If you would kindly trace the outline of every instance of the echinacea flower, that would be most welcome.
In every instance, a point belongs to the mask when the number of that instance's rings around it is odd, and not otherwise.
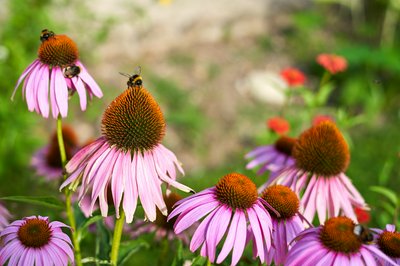
[[[290,87],[295,87],[304,85],[306,78],[303,72],[295,68],[290,67],[282,70],[280,74],[281,74],[282,77],[287,83]]]
[[[257,171],[257,175],[261,175],[267,171],[271,171],[271,174],[276,173],[288,167],[295,165],[295,161],[291,154],[296,141],[296,139],[285,136],[281,136],[274,144],[270,145],[266,145],[258,147],[253,150],[245,155],[245,158],[252,159],[246,166],[247,169],[252,169],[256,167],[260,166],[259,170]],[[262,190],[266,187],[262,187],[261,190]]]
[[[56,132],[51,136],[49,144],[43,147],[36,151],[31,160],[31,166],[35,169],[38,176],[44,176],[48,181],[54,180],[58,180],[62,175],[63,168],[62,166],[60,153],[57,136]],[[74,131],[71,127],[64,125],[62,129],[62,132],[64,143],[67,160],[69,160],[78,149],[78,144],[77,137]]]
[[[0,233],[9,223],[9,219],[11,218],[11,214],[9,212],[0,202]]]
[[[73,246],[68,235],[62,232],[61,228],[69,226],[57,221],[49,222],[48,217],[35,216],[31,216],[13,222],[9,225],[0,233],[3,243],[0,249],[0,265],[5,265],[8,260],[8,266],[21,265],[68,265],[69,262],[73,264],[74,260]]]
[[[272,218],[273,233],[272,238],[274,244],[270,251],[266,250],[267,264],[270,265],[273,261],[275,266],[284,264],[288,251],[292,246],[292,240],[301,232],[305,229],[303,222],[303,218],[299,212],[299,200],[296,194],[288,187],[280,185],[275,185],[265,189],[260,196],[273,207],[280,215],[279,218],[274,212],[270,211],[269,212]]]
[[[162,195],[161,184],[166,183],[186,192],[193,191],[176,181],[176,167],[183,174],[181,166],[175,155],[161,144],[165,131],[166,124],[159,105],[144,87],[133,84],[130,79],[128,83],[129,87],[108,106],[103,115],[102,122],[102,136],[76,153],[68,163],[65,168],[69,176],[60,189],[67,187],[74,190],[81,184],[79,195],[80,199],[87,194],[91,193],[91,203],[89,211],[91,214],[95,204],[98,200],[101,213],[106,218],[108,211],[108,186],[111,185],[111,192],[117,218],[119,218],[119,209],[121,205],[126,215],[126,222],[131,223],[136,209],[137,201],[139,197],[147,219],[153,222],[156,218],[156,207],[160,210],[163,215],[167,215],[167,208]]]
[[[308,221],[312,221],[317,211],[320,223],[323,223],[327,217],[335,217],[339,215],[341,210],[348,217],[355,221],[358,221],[354,211],[355,207],[366,209],[368,208],[363,198],[344,173],[349,165],[350,155],[348,145],[340,132],[334,123],[329,121],[325,121],[312,127],[301,134],[294,146],[292,151],[292,155],[295,160],[295,165],[282,170],[279,174],[274,175],[267,181],[267,185],[274,184],[281,184],[291,187],[298,195],[303,188],[306,188],[301,199],[301,207],[304,211],[304,216]]]
[[[268,118],[267,125],[268,129],[269,129],[279,135],[283,135],[289,132],[290,128],[290,125],[286,119],[279,117],[273,117],[269,119]]]
[[[376,245],[380,250],[394,261],[398,265],[400,265],[400,232],[396,231],[395,225],[387,224],[385,230],[377,229],[370,229],[378,233],[376,237]],[[380,257],[376,255],[377,260],[380,261],[381,265],[387,266],[392,264],[384,260]]]
[[[201,256],[207,257],[211,263],[222,263],[232,250],[232,256],[231,265],[236,265],[240,259],[247,242],[252,238],[256,247],[254,254],[262,263],[266,260],[264,249],[269,250],[271,246],[272,223],[270,213],[264,208],[263,203],[270,207],[268,203],[258,197],[257,189],[254,183],[247,177],[241,174],[235,173],[230,173],[221,178],[216,186],[204,190],[177,202],[173,210],[168,217],[168,221],[179,215],[174,226],[175,233],[179,234],[201,219],[204,218],[196,230],[192,238],[189,249],[193,252],[199,248]],[[223,237],[225,240],[224,244],[217,258],[216,257],[216,249]],[[251,233],[248,234],[248,228]]]
[[[319,55],[318,55],[316,60],[318,64],[319,64],[326,69],[325,70],[332,74],[335,74],[339,72],[344,72],[347,68],[347,60],[343,57],[338,55],[332,54],[321,54]]]
[[[156,219],[154,222],[148,222],[141,220],[136,220],[132,225],[129,235],[133,238],[135,238],[143,234],[150,233],[155,233],[155,240],[159,241],[166,238],[170,241],[174,239],[179,239],[183,241],[187,246],[189,243],[189,237],[186,231],[179,234],[175,234],[173,228],[174,224],[176,220],[176,217],[172,218],[171,220],[167,221],[167,217],[162,214],[158,209]],[[163,195],[167,208],[168,213],[171,213],[173,207],[175,203],[183,198],[178,194],[171,192],[171,193]]]
[[[351,266],[355,265],[364,266],[372,266],[379,265],[374,257],[377,257],[390,263],[391,260],[377,248],[373,245],[364,243],[360,237],[353,232],[356,225],[351,219],[344,217],[333,217],[326,221],[325,224],[315,228],[310,228],[305,230],[296,237],[297,241],[288,253],[287,258],[285,262],[285,266],[316,265],[334,265]],[[397,265],[392,263],[390,265]]]
[[[47,119],[51,108],[52,117],[57,118],[59,114],[63,117],[66,117],[68,112],[68,102],[69,94],[77,92],[80,99],[80,106],[82,110],[86,110],[87,100],[87,92],[92,99],[93,95],[101,99],[103,95],[101,90],[97,84],[80,61],[78,49],[74,41],[65,35],[59,35],[47,30],[43,30],[41,36],[41,44],[38,51],[38,59],[35,59],[25,70],[20,77],[14,90],[12,97],[13,100],[16,91],[24,79],[22,91],[23,96],[26,99],[29,111],[35,111]]]

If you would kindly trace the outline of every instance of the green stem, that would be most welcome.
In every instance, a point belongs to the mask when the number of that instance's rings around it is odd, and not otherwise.
[[[65,191],[66,203],[66,210],[69,221],[71,227],[72,235],[72,241],[74,246],[75,260],[75,264],[78,266],[82,266],[81,257],[80,245],[77,234],[75,217],[71,203],[71,197],[70,192],[67,188]],[[58,116],[57,123],[57,136],[60,153],[62,166],[64,168],[67,162],[67,158],[66,155],[64,142],[62,132],[62,121],[61,116]],[[63,176],[64,180],[68,177],[64,172]]]
[[[319,90],[328,82],[331,76],[331,74],[327,71],[325,71],[321,79],[319,86]]]
[[[125,214],[123,210],[121,210],[120,213],[120,217],[117,219],[116,220],[115,225],[113,238],[111,252],[111,256],[110,254],[111,260],[111,265],[115,266],[118,262],[118,254],[120,243],[121,238],[124,224],[125,216]]]
[[[207,262],[206,266],[211,266],[211,262],[208,258],[207,260]]]

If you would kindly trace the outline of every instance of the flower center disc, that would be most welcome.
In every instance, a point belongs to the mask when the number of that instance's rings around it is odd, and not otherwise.
[[[159,209],[156,209],[156,217],[155,224],[160,227],[164,228],[171,231],[173,230],[173,227],[177,218],[177,216],[173,218],[168,222],[167,221],[167,217],[163,215]],[[174,204],[182,198],[179,194],[173,193],[168,194],[170,195],[164,195],[163,197],[169,214],[172,211]]]
[[[346,217],[335,217],[326,221],[320,232],[320,238],[322,242],[325,246],[331,250],[338,252],[348,253],[352,253],[356,252],[360,249],[362,242],[358,238],[353,232],[355,224],[352,220]]]
[[[159,106],[152,96],[146,89],[138,87],[130,87],[121,94],[111,103],[103,114],[102,125],[102,130],[103,134],[107,139],[110,145],[115,145],[120,149],[127,151],[145,151],[150,150],[160,143],[165,134],[165,123],[163,115]]]
[[[261,197],[265,200],[281,215],[278,219],[287,219],[292,217],[298,212],[299,204],[299,200],[296,194],[288,187],[281,185],[275,185],[265,189]],[[276,218],[278,218],[274,212],[270,211],[270,214]]]
[[[384,231],[380,236],[377,241],[379,248],[387,255],[394,258],[400,258],[400,232],[396,232]]]
[[[232,173],[226,175],[220,179],[216,187],[217,193],[216,191],[217,199],[222,203],[226,204],[232,208],[246,209],[251,207],[256,201],[258,197],[257,189],[255,184],[247,177],[241,174],[237,173]]]
[[[45,245],[49,242],[51,236],[51,232],[47,221],[36,218],[26,220],[19,229],[17,234],[19,239],[24,246],[37,248],[41,247]]]
[[[38,55],[41,62],[47,65],[52,66],[65,66],[74,64],[78,60],[79,54],[77,46],[74,41],[65,35],[55,35],[50,37],[46,40],[42,42],[39,48]]]
[[[51,139],[48,150],[46,156],[46,160],[47,164],[53,167],[57,168],[61,168],[62,166],[61,157],[58,142],[57,135],[55,132],[51,138]],[[65,149],[67,160],[71,159],[72,157],[73,149],[77,148],[77,138],[75,133],[72,129],[72,128],[67,126],[63,126],[62,130]]]
[[[312,127],[301,134],[293,149],[292,155],[296,160],[297,167],[308,172],[321,176],[328,177],[337,175],[342,172],[345,172],[348,166],[350,158],[349,148],[342,135],[333,122],[325,121],[317,125]]]
[[[296,142],[296,140],[297,139],[284,136],[281,136],[274,144],[276,149],[280,152],[288,156],[291,156],[293,148]]]

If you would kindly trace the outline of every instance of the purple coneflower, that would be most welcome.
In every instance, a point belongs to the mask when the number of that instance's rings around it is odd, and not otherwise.
[[[11,214],[9,212],[0,202],[0,231],[2,231],[9,223],[9,219],[11,218]]]
[[[20,84],[24,80],[22,93],[26,99],[29,111],[35,111],[47,119],[51,105],[52,116],[56,119],[60,113],[62,117],[67,117],[69,92],[77,92],[80,99],[80,105],[82,110],[86,110],[87,101],[86,90],[91,98],[94,96],[101,98],[103,94],[101,90],[97,84],[80,61],[78,49],[74,41],[65,35],[57,35],[52,32],[47,30],[43,30],[40,38],[42,42],[38,51],[38,59],[34,60],[21,75],[14,90],[13,97]]]
[[[192,238],[189,249],[193,252],[201,247],[200,255],[208,258],[214,264],[216,250],[218,244],[225,235],[225,241],[221,251],[216,259],[216,263],[222,263],[232,250],[232,258],[231,265],[236,265],[240,259],[244,249],[249,239],[253,239],[257,250],[253,253],[260,258],[261,262],[265,262],[265,256],[264,249],[269,250],[271,246],[271,238],[272,224],[270,215],[263,205],[263,203],[270,207],[268,203],[258,197],[257,189],[254,183],[247,177],[241,174],[236,173],[232,173],[222,177],[216,186],[202,191],[186,198],[176,203],[175,207],[168,218],[170,220],[179,214],[176,222],[174,226],[175,233],[179,234],[204,217],[204,219],[197,228]],[[248,226],[250,230],[251,234],[248,234]]]
[[[183,170],[175,155],[160,143],[165,134],[165,120],[158,104],[145,88],[132,83],[130,78],[128,84],[129,88],[116,98],[107,108],[103,115],[102,124],[102,136],[76,153],[66,166],[66,170],[69,175],[68,179],[62,184],[61,189],[67,186],[74,191],[81,182],[79,198],[83,197],[86,193],[91,193],[91,199],[90,214],[98,198],[101,214],[106,217],[108,212],[107,189],[110,185],[117,218],[119,218],[119,209],[121,204],[126,216],[126,221],[131,224],[136,208],[138,196],[139,197],[147,219],[153,222],[156,218],[156,206],[166,216],[167,210],[162,194],[161,183],[165,183],[187,192],[193,191],[176,181],[176,166],[182,174]]]
[[[48,181],[54,180],[58,180],[62,175],[63,168],[62,166],[60,152],[56,132],[51,136],[49,144],[35,152],[31,160],[31,166],[35,169],[38,176],[44,176]],[[69,160],[72,156],[78,149],[78,144],[77,137],[74,131],[71,127],[63,125],[62,132],[64,143],[67,160]]]
[[[73,264],[74,260],[73,247],[68,235],[62,232],[61,228],[69,226],[57,221],[49,222],[48,217],[35,216],[31,216],[13,222],[9,225],[0,233],[3,243],[0,249],[0,265],[4,265],[8,260],[8,266],[21,265],[68,265],[68,261]]]
[[[131,237],[135,238],[142,234],[155,232],[155,236],[156,242],[166,238],[170,241],[175,239],[179,239],[188,246],[189,242],[189,237],[187,233],[183,232],[179,234],[175,234],[173,228],[176,218],[175,217],[168,221],[166,216],[164,216],[158,209],[156,219],[154,222],[148,222],[141,220],[135,221],[129,233]],[[171,192],[171,193],[163,195],[167,208],[168,213],[171,213],[173,207],[175,203],[183,198],[178,194]]]
[[[377,246],[381,251],[393,260],[395,264],[400,265],[400,232],[395,231],[395,225],[387,224],[385,230],[377,229],[371,229],[379,234],[376,236],[376,240]],[[389,263],[381,258],[382,257],[376,256],[377,260],[384,266],[392,265],[394,263]]]
[[[285,136],[282,136],[272,145],[261,146],[256,148],[244,156],[247,158],[253,158],[246,166],[247,169],[251,169],[256,167],[261,166],[257,172],[257,175],[261,175],[267,171],[270,171],[272,174],[278,172],[283,169],[294,165],[295,162],[291,154],[296,141],[296,139]]]
[[[354,266],[352,265],[369,266],[380,265],[375,259],[376,256],[383,261],[389,262],[389,265],[394,265],[389,258],[373,245],[364,243],[360,237],[353,232],[356,225],[351,219],[343,216],[344,217],[336,217],[328,219],[325,224],[315,228],[311,228],[304,231],[297,236],[297,241],[289,252],[284,266],[317,265],[315,266],[331,265]]]
[[[312,221],[317,211],[320,223],[325,221],[327,217],[334,217],[339,215],[341,211],[352,220],[357,221],[357,218],[353,208],[369,209],[368,208],[363,198],[353,185],[350,180],[344,173],[348,166],[350,158],[350,154],[348,146],[342,135],[333,122],[329,121],[324,121],[319,124],[314,126],[302,133],[293,148],[292,155],[295,160],[295,165],[289,167],[283,170],[278,174],[271,176],[266,185],[277,183],[291,187],[298,195],[304,187],[305,191],[301,199],[301,208],[304,209],[304,216],[308,221]]]
[[[288,251],[292,247],[291,242],[298,234],[304,230],[303,218],[299,212],[299,200],[296,194],[288,187],[280,185],[275,185],[265,189],[262,193],[261,197],[273,207],[280,215],[279,218],[274,212],[270,211],[269,212],[272,218],[273,234],[272,232],[273,245],[270,251],[266,250],[267,265],[274,262],[274,265],[280,265],[284,264]]]

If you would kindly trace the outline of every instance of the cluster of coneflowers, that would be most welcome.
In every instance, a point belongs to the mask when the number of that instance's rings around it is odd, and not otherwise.
[[[355,208],[363,210],[368,208],[362,197],[345,174],[350,158],[348,146],[336,125],[330,121],[318,122],[295,139],[282,134],[274,144],[257,148],[246,155],[252,159],[246,167],[251,168],[260,166],[258,174],[269,172],[269,179],[258,189],[250,178],[240,173],[229,173],[223,176],[216,185],[196,193],[190,188],[177,181],[177,172],[184,173],[181,165],[174,153],[161,144],[167,126],[158,103],[146,89],[139,74],[129,76],[127,89],[113,100],[103,113],[100,137],[81,147],[72,129],[62,125],[62,118],[68,115],[68,101],[77,91],[82,111],[87,107],[87,95],[101,98],[102,92],[80,61],[77,46],[69,37],[44,30],[40,37],[41,42],[37,59],[26,69],[17,83],[16,91],[23,81],[22,92],[30,111],[34,111],[46,118],[51,114],[57,121],[57,130],[48,145],[37,152],[31,162],[38,175],[46,176],[49,181],[65,178],[59,190],[64,191],[69,225],[40,216],[31,216],[9,223],[11,214],[0,204],[0,265],[82,265],[79,238],[76,234],[76,225],[71,200],[77,200],[84,214],[89,216],[99,207],[102,216],[108,217],[110,205],[115,209],[115,222],[108,223],[114,230],[110,260],[111,265],[117,265],[119,246],[123,232],[133,238],[144,232],[156,232],[157,238],[180,238],[193,252],[197,250],[212,263],[223,263],[231,253],[230,265],[236,265],[240,260],[247,245],[252,242],[253,257],[262,263],[280,265],[396,265],[400,262],[400,233],[390,224],[383,230],[369,230],[358,224]],[[346,61],[338,56],[323,55],[318,60],[332,75],[346,67]],[[306,79],[300,72],[292,69],[285,72],[290,86]],[[285,121],[277,119],[269,125],[285,132]],[[136,219],[135,214],[139,201],[144,211],[144,221]],[[172,188],[195,194],[183,198],[175,193]],[[321,226],[315,227],[311,224],[316,213]],[[62,231],[63,227],[71,228],[72,239]],[[78,196],[72,198],[70,191],[77,191]],[[125,222],[133,225],[124,230]]]

